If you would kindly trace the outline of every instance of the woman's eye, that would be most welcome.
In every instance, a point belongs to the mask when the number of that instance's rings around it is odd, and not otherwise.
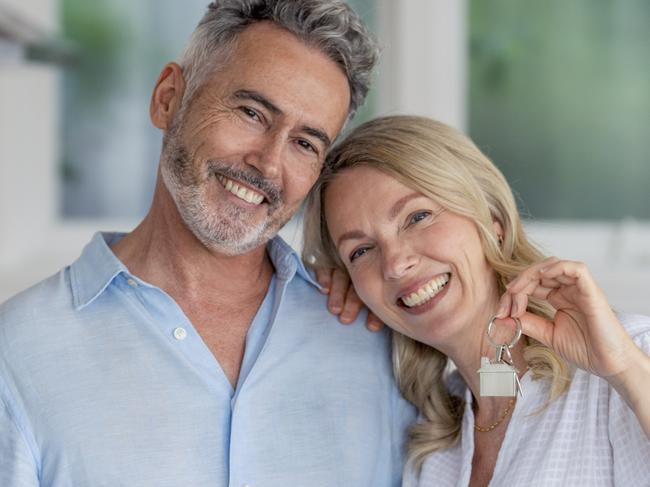
[[[349,258],[351,263],[352,262],[362,256],[370,250],[370,248],[368,247],[361,247],[356,249],[351,253],[351,254]]]
[[[431,215],[431,211],[420,211],[411,215],[411,216],[408,222],[409,225],[417,223],[425,219]]]

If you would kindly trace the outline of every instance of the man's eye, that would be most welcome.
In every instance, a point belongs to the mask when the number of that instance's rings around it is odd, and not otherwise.
[[[412,214],[410,218],[409,217],[408,225],[411,225],[419,222],[426,219],[428,217],[433,213],[430,211],[419,211],[413,214]]]
[[[318,152],[314,145],[307,141],[303,139],[298,139],[300,140],[297,140],[298,145],[307,150],[316,154],[318,154]]]
[[[243,106],[239,108],[246,116],[252,119],[256,120],[260,120],[260,117],[258,113],[254,110],[248,107]]]
[[[355,249],[351,254],[349,258],[351,263],[352,262],[367,253],[370,249],[369,247],[361,247],[356,249]]]

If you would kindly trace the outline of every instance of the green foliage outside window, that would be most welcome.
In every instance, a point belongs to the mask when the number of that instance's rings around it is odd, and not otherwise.
[[[535,218],[617,219],[624,217],[650,219],[650,35],[650,2],[643,0],[470,0],[470,133],[479,146],[499,165],[524,202],[524,208]]]

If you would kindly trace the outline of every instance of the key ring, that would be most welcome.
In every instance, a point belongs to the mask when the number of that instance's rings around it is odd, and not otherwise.
[[[515,346],[521,337],[522,331],[521,321],[515,317],[511,317],[515,322],[516,326],[514,338],[512,340],[509,344],[498,344],[493,341],[490,335],[492,331],[494,323],[497,318],[495,315],[490,320],[487,326],[487,337],[489,342],[495,347],[505,347],[509,349]]]

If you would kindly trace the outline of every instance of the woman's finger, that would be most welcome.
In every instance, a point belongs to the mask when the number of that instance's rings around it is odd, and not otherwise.
[[[353,322],[357,317],[361,310],[363,309],[364,305],[360,298],[358,296],[353,286],[354,285],[349,285],[348,291],[347,291],[342,311],[339,317],[340,321],[345,324],[349,324]]]
[[[531,280],[524,286],[520,286],[513,288],[508,288],[507,293],[513,296],[519,294],[523,294],[536,297],[544,300],[550,289],[556,289],[561,287],[562,283],[554,279],[548,279],[538,278],[540,279]]]
[[[514,279],[506,286],[508,290],[514,293],[520,292],[532,282],[537,281],[542,277],[540,271],[553,265],[557,262],[559,262],[559,259],[555,257],[551,257],[531,266],[525,270]]]
[[[560,288],[559,286],[555,287],[548,287],[540,285],[536,287],[530,295],[531,296],[537,299],[544,300],[548,299],[549,295],[552,291],[556,291]]]
[[[556,279],[560,282],[568,284],[575,285],[582,294],[594,297],[604,298],[604,295],[585,264],[581,262],[567,261],[562,261],[551,266],[543,270],[542,275],[546,278]]]
[[[524,293],[518,293],[512,295],[513,302],[510,316],[515,317],[520,317],[526,312],[528,304],[528,295]]]
[[[566,261],[561,261],[541,270],[541,274],[543,278],[556,279],[563,283],[577,284],[581,280],[584,284],[595,283],[586,265],[582,262]]]
[[[526,312],[519,317],[522,325],[522,332],[526,335],[540,342],[545,346],[552,347],[554,330],[554,323],[550,320],[532,313]]]
[[[371,311],[369,311],[367,316],[366,325],[369,330],[375,332],[380,331],[384,326],[384,322]]]
[[[504,318],[510,316],[511,312],[512,304],[512,295],[510,292],[506,291],[500,299],[495,316],[498,318]]]
[[[331,288],[332,276],[333,269],[329,268],[315,268],[316,279],[320,286],[320,292],[324,294],[329,294],[330,288]]]
[[[556,288],[560,288],[564,286],[568,286],[576,284],[574,278],[569,278],[565,276],[559,276],[556,278],[552,278],[550,279],[543,276],[540,280],[540,285],[543,287]]]
[[[328,304],[328,308],[330,312],[337,315],[342,312],[346,294],[347,296],[348,289],[351,285],[347,273],[338,269],[334,269],[332,273]]]

